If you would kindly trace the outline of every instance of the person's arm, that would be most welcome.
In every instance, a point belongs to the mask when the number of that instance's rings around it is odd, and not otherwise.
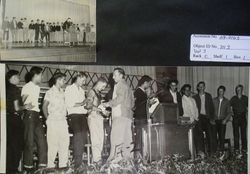
[[[34,107],[31,103],[23,105],[24,106],[20,105],[20,101],[18,99],[14,101],[14,108],[16,112],[18,112],[22,111],[26,109],[32,109]]]
[[[95,111],[99,111],[101,110],[97,107],[93,105],[93,101],[94,101],[95,94],[93,90],[89,91],[89,93],[87,94],[87,98],[86,107],[85,108],[89,111],[87,112]]]
[[[49,115],[48,113],[48,109],[49,101],[48,100],[44,100],[42,108],[45,118],[47,119]]]

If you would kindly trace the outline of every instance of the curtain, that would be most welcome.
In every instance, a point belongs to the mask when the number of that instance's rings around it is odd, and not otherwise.
[[[199,66],[201,67],[178,67],[177,70],[177,76],[180,84],[180,88],[183,84],[187,83],[191,85],[194,92],[198,92],[196,90],[196,86],[199,81],[205,81],[206,85],[206,91],[210,93],[213,97],[217,96],[217,90],[218,86],[223,85],[226,87],[225,98],[226,96],[229,100],[234,94],[235,96],[235,88],[238,84],[242,84],[244,87],[244,92],[248,97],[249,91],[249,67],[205,67]],[[226,136],[226,138],[230,138],[232,144],[233,134],[232,125],[230,121],[227,125]]]
[[[6,109],[5,100],[5,66],[4,64],[0,64],[0,100],[0,165],[0,173],[5,173],[6,155],[6,112],[5,107]]]
[[[213,95],[211,96],[216,96],[217,94],[217,89],[220,85],[224,85],[226,87],[226,91],[225,95],[227,98],[231,98],[235,94],[235,90],[236,85],[241,84],[244,86],[244,90],[246,95],[248,95],[248,88],[249,68],[247,67],[205,67],[199,66],[201,67],[178,67],[177,70],[177,76],[180,83],[180,88],[183,84],[187,83],[191,85],[194,92],[198,92],[196,90],[196,86],[199,81],[205,81],[206,85],[206,91],[207,91]]]
[[[32,19],[36,21],[36,19],[44,20],[50,22],[63,22],[69,17],[71,17],[73,23],[89,23],[90,21],[90,12],[89,5],[85,5],[75,2],[71,2],[64,0],[9,0],[6,3],[5,17],[6,16],[10,17],[8,18],[17,17],[18,20],[25,17],[26,17],[28,21],[32,20]]]

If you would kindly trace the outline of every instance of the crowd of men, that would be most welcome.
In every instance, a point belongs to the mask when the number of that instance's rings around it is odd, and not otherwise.
[[[7,17],[5,17],[2,24],[3,36],[3,42],[22,43],[29,43],[36,46],[40,43],[45,43],[48,47],[52,43],[63,43],[67,44],[68,43],[71,45],[81,43],[95,43],[95,33],[93,30],[93,26],[88,23],[76,24],[72,22],[71,18],[69,18],[63,22],[53,22],[37,19],[36,21],[32,20],[28,21],[27,18],[22,18],[19,20],[14,16],[11,20]]]
[[[27,83],[23,86],[21,90],[17,87],[20,81],[19,72],[15,70],[8,71],[6,75],[7,107],[7,173],[17,173],[19,162],[23,152],[23,165],[26,173],[32,173],[34,170],[33,161],[34,145],[36,142],[38,157],[38,167],[41,168],[47,167],[51,168],[55,167],[55,159],[58,153],[59,161],[59,168],[68,167],[69,147],[70,142],[69,129],[73,132],[73,150],[74,168],[77,170],[85,165],[82,160],[84,151],[84,145],[87,144],[88,131],[90,135],[93,162],[98,165],[102,165],[104,162],[115,163],[125,158],[134,158],[134,149],[140,149],[142,144],[140,130],[140,126],[147,124],[149,117],[148,111],[157,101],[165,103],[174,103],[178,105],[179,112],[182,117],[188,117],[195,126],[194,131],[195,146],[198,154],[211,154],[217,151],[224,151],[224,144],[226,125],[229,120],[233,117],[234,146],[235,150],[240,150],[239,141],[239,129],[241,136],[241,150],[246,152],[247,148],[246,128],[247,124],[246,117],[248,105],[248,100],[247,96],[243,95],[243,85],[238,85],[235,89],[236,95],[230,100],[224,97],[226,89],[223,85],[218,87],[218,94],[214,99],[209,93],[205,92],[205,83],[200,81],[197,85],[198,94],[192,95],[190,84],[184,84],[179,93],[177,89],[178,80],[170,80],[167,85],[156,93],[153,93],[151,85],[152,78],[146,75],[142,76],[138,83],[138,86],[134,92],[125,80],[125,71],[121,68],[115,68],[112,75],[113,82],[109,83],[105,78],[100,77],[89,91],[83,89],[88,75],[84,72],[79,72],[72,78],[72,84],[67,86],[64,90],[66,80],[65,75],[59,72],[53,75],[49,82],[51,87],[46,93],[43,101],[41,110],[46,119],[47,133],[40,118],[39,97],[43,69],[39,67],[32,67],[26,77]],[[112,121],[111,125],[110,142],[110,152],[107,161],[103,161],[102,154],[104,139],[104,125],[103,121],[104,117],[110,117]],[[132,128],[133,123],[137,129],[136,138],[133,138]],[[110,90],[103,98],[103,92],[109,84]],[[205,142],[203,132],[205,132],[206,141]]]

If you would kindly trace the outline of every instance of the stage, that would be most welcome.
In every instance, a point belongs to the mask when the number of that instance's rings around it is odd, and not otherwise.
[[[49,62],[53,61],[58,62],[81,62],[83,63],[96,62],[96,46],[94,45],[82,45],[70,46],[66,45],[54,46],[51,43],[50,46],[39,45],[36,47],[27,46],[29,47],[22,46],[8,47],[2,47],[1,49],[0,56],[0,60],[3,61],[26,61],[37,62],[35,61],[44,62]]]

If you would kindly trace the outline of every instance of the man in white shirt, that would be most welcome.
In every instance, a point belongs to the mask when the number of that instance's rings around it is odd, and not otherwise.
[[[126,159],[129,158],[133,158],[133,154],[132,149],[133,151],[132,134],[132,121],[133,117],[134,97],[133,92],[132,90],[126,82],[124,78],[125,74],[124,70],[120,68],[115,68],[113,72],[113,78],[116,83],[114,87],[114,90],[112,100],[107,103],[103,104],[107,107],[112,107],[112,118],[111,141],[111,146],[110,155],[107,161],[110,161],[117,162],[124,158]]]
[[[89,100],[86,100],[85,91],[82,87],[83,87],[87,78],[87,74],[83,72],[78,72],[76,76],[72,79],[72,85],[68,86],[65,91],[65,100],[68,113],[69,121],[69,126],[72,131],[73,135],[73,156],[75,164],[75,169],[78,169],[82,163],[82,158],[85,144],[87,144],[87,134],[88,130],[87,117],[87,111],[85,108],[86,102]]]
[[[40,112],[38,100],[39,100],[40,90],[39,84],[41,83],[42,75],[42,68],[38,67],[32,67],[27,77],[29,77],[29,82],[25,85],[23,87],[21,92],[22,100],[24,104],[25,105],[30,103],[33,107],[26,110],[23,120],[24,122],[24,139],[25,143],[24,148],[24,155],[23,157],[24,167],[27,172],[32,172],[33,167],[33,156],[34,144],[36,141],[38,148],[38,156],[39,160],[38,165],[39,168],[46,167],[47,163],[47,144],[45,134],[45,129],[44,131],[42,120],[38,117],[40,117],[39,112]]]
[[[59,168],[67,167],[68,160],[69,140],[68,126],[66,118],[67,113],[66,109],[65,98],[63,87],[65,84],[65,74],[59,73],[55,73],[52,78],[53,82],[53,86],[46,92],[43,104],[43,112],[47,120],[46,122],[47,126],[47,132],[48,154],[48,167],[50,168],[55,167],[55,163],[54,162],[57,154],[58,152],[59,160]]]
[[[191,93],[191,85],[187,84],[184,84],[182,88],[181,87],[182,96],[183,94],[182,99],[183,115],[183,117],[188,117],[190,118],[190,122],[193,123],[194,121],[198,121],[198,117],[199,115],[197,106],[195,100],[192,98]]]

